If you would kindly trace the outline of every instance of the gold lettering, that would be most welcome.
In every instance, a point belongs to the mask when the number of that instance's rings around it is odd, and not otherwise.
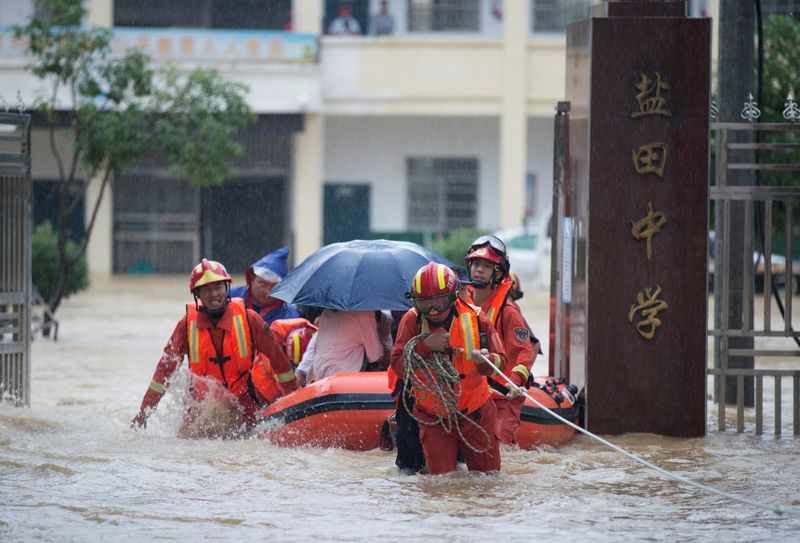
[[[654,212],[652,203],[648,201],[647,208],[647,215],[638,221],[632,221],[631,233],[636,240],[646,239],[646,243],[647,259],[650,260],[652,256],[652,239],[655,234],[660,232],[661,228],[667,221],[666,216],[661,212]]]
[[[647,115],[655,115],[657,114],[671,117],[671,113],[665,108],[666,100],[661,94],[662,90],[670,90],[670,84],[661,80],[661,76],[659,72],[655,72],[656,78],[655,82],[644,73],[640,73],[640,80],[636,87],[640,92],[635,96],[639,106],[639,110],[631,114],[631,118],[636,118]]]
[[[663,178],[665,168],[669,150],[668,145],[664,143],[651,143],[640,146],[638,151],[632,149],[632,157],[635,169],[641,175],[652,173],[656,174],[659,178]]]
[[[630,309],[628,315],[629,322],[632,322],[636,313],[640,311],[642,319],[636,323],[636,328],[639,334],[644,338],[648,340],[653,338],[657,327],[661,325],[662,321],[657,316],[658,312],[667,309],[668,305],[665,301],[658,299],[662,290],[660,286],[656,285],[655,293],[649,287],[637,294],[637,303],[633,304]]]

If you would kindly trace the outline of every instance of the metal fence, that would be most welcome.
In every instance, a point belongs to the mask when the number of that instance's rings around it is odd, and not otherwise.
[[[800,126],[792,123],[713,123],[718,138],[717,181],[710,191],[712,201],[721,202],[724,229],[720,251],[719,268],[714,271],[714,281],[721,281],[719,302],[722,315],[719,328],[711,328],[707,334],[720,340],[719,359],[708,373],[717,377],[718,427],[721,432],[726,430],[726,387],[736,386],[736,430],[743,433],[745,425],[745,378],[755,379],[755,432],[760,435],[764,430],[764,378],[771,379],[774,386],[772,410],[774,414],[773,432],[780,435],[782,420],[782,385],[790,379],[792,393],[793,433],[800,436],[800,369],[774,369],[730,368],[730,359],[737,357],[777,357],[795,359],[800,356],[800,333],[794,329],[792,315],[793,299],[800,274],[798,262],[793,262],[794,230],[794,215],[800,201],[800,186],[728,186],[729,172],[746,170],[764,172],[800,172],[800,163],[780,159],[780,153],[800,150]],[[729,288],[731,277],[731,215],[733,206],[743,207],[742,236],[734,236],[743,242],[742,314],[740,326],[730,326],[731,293]],[[756,274],[763,266],[763,314],[752,318],[755,296]],[[773,254],[774,225],[783,222],[784,258]],[[771,152],[766,161],[734,160],[737,153]],[[763,232],[763,251],[754,259],[754,234],[757,230]],[[753,348],[740,348],[731,345],[733,338],[754,338]],[[783,323],[774,322],[772,314],[774,295],[776,305],[783,307]],[[761,142],[768,135],[785,135],[782,141]],[[751,141],[742,142],[737,134],[749,133]],[[776,293],[772,285],[781,285]]]
[[[7,400],[19,405],[28,405],[30,401],[30,335],[31,313],[31,203],[30,116],[25,114],[0,113],[0,400]]]

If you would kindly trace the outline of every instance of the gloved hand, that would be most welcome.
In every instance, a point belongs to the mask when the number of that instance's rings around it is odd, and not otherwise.
[[[140,411],[134,418],[131,423],[131,428],[135,429],[142,428],[146,427],[147,419],[146,413],[144,411]]]

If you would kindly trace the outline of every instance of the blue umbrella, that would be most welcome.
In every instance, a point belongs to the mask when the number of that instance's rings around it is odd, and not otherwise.
[[[272,292],[272,296],[291,303],[349,311],[362,310],[405,310],[412,306],[404,294],[410,290],[413,277],[419,268],[432,261],[450,266],[451,262],[434,252],[413,242],[385,240],[354,240],[324,246],[305,259],[299,266],[288,273]]]

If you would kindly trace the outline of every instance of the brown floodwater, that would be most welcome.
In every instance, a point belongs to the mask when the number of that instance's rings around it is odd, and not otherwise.
[[[800,438],[792,436],[789,382],[784,390],[783,436],[753,436],[753,418],[748,415],[746,434],[717,433],[716,406],[709,400],[706,438],[679,439],[639,433],[606,438],[662,468],[748,500],[786,507],[782,516],[671,481],[587,437],[578,437],[566,447],[533,451],[504,448],[502,473],[487,476],[461,471],[444,476],[404,475],[395,470],[393,452],[283,448],[255,439],[178,439],[183,397],[180,378],[143,432],[129,429],[164,344],[190,299],[185,277],[150,276],[96,280],[90,291],[67,300],[60,312],[59,341],[37,338],[32,347],[32,405],[26,409],[0,403],[0,541],[198,540],[371,541],[388,538],[406,541],[457,541],[545,539],[727,541],[795,540],[800,528]],[[525,314],[539,336],[546,339],[547,293],[531,291],[523,298]],[[547,364],[540,358],[534,373],[544,374]],[[771,431],[770,408],[765,410],[767,431]],[[767,400],[773,395],[765,381]]]

